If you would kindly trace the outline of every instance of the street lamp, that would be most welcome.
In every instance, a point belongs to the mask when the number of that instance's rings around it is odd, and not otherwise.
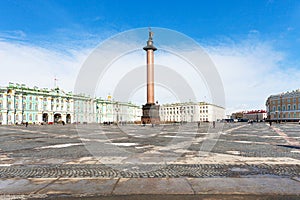
[[[96,123],[100,123],[98,121],[98,110],[99,108],[96,101]]]
[[[183,119],[183,111],[186,109],[182,106],[180,107],[181,119],[181,123],[182,125],[184,120]]]
[[[117,114],[117,120],[116,118],[117,124],[118,126],[119,120],[119,112],[120,110],[119,105],[117,102],[116,105],[115,110]]]

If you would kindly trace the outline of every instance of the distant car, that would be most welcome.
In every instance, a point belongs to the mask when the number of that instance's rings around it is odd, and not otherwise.
[[[234,119],[233,122],[236,122],[234,123],[238,122],[238,119]]]

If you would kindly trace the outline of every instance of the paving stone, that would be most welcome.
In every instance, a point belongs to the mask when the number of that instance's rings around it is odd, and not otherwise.
[[[121,178],[116,186],[115,191],[114,189],[113,194],[117,195],[138,194],[194,194],[194,193],[191,187],[185,178],[174,178],[170,179],[166,178],[153,178],[149,179],[135,178],[129,179],[125,178]]]
[[[1,195],[10,194],[30,194],[43,188],[55,181],[58,178],[52,178],[48,179],[1,179],[0,182],[0,193]]]
[[[288,178],[201,178],[203,179],[188,178],[188,180],[196,194],[259,194],[271,194],[286,195],[293,194],[300,195],[300,183]]]
[[[96,194],[97,195],[110,195],[112,192],[118,179],[103,178],[99,179],[89,179],[67,178],[63,178],[56,181],[48,186],[37,192],[39,194],[70,194],[74,195],[79,194],[92,195]]]

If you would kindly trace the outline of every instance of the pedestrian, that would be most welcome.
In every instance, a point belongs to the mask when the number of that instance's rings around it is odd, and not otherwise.
[[[198,129],[200,126],[200,121],[198,121]]]
[[[26,120],[25,127],[28,127],[28,122]]]
[[[270,119],[269,123],[271,127],[272,125],[272,121]]]
[[[213,128],[215,128],[215,121],[213,121]]]
[[[63,120],[62,123],[63,127],[65,124],[65,122]]]

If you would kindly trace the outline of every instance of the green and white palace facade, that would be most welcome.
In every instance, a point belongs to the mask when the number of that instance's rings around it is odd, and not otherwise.
[[[0,87],[0,124],[4,125],[19,124],[27,122],[30,124],[43,124],[66,123],[113,123],[120,122],[133,123],[141,120],[142,111],[140,107],[129,102],[120,102],[109,99],[94,98],[84,95],[70,93],[65,92],[57,87],[53,89],[41,89],[37,87],[30,88],[23,84],[17,84],[9,83],[8,87]]]

